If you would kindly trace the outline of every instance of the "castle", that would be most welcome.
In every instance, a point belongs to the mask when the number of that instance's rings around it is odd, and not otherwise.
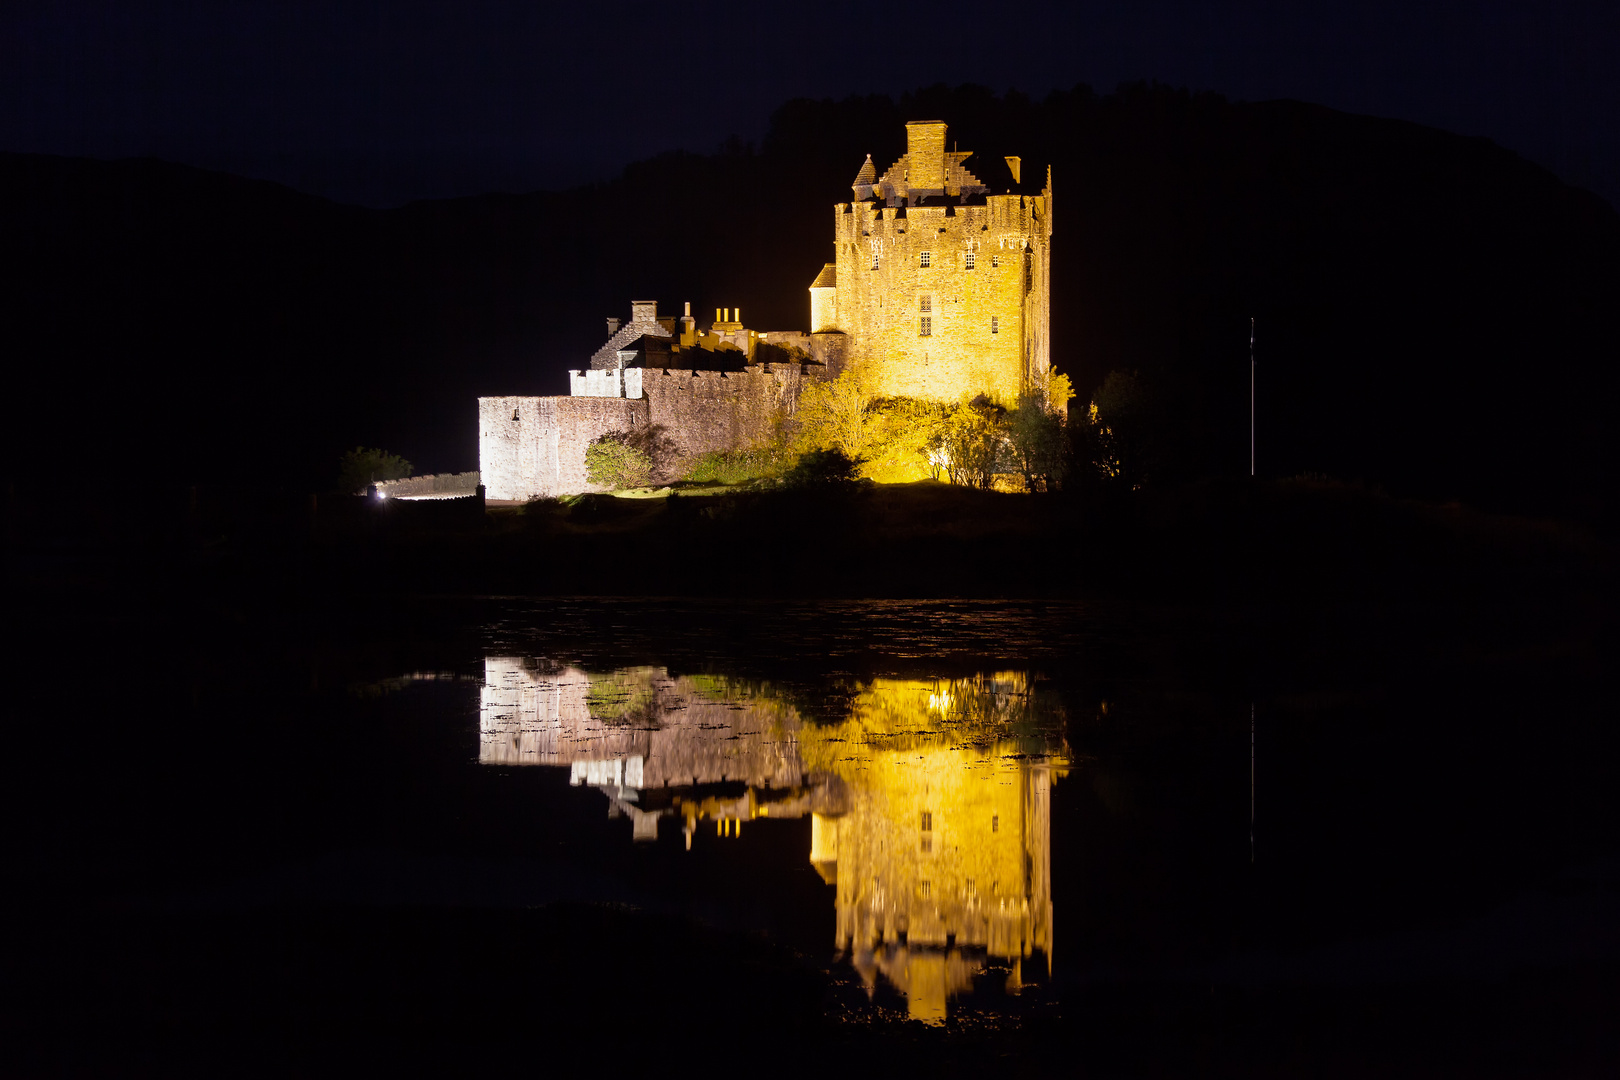
[[[1050,365],[1050,255],[1052,192],[1049,168],[1039,191],[1024,183],[1021,159],[1009,156],[982,180],[963,165],[971,151],[947,151],[945,122],[908,122],[907,151],[879,177],[870,155],[853,180],[853,201],[834,205],[834,257],[810,283],[810,331],[759,332],[745,327],[736,309],[717,309],[715,321],[700,330],[688,304],[682,317],[660,316],[654,301],[633,301],[629,322],[608,319],[609,337],[584,368],[570,371],[569,396],[508,396],[479,398],[479,469],[488,499],[518,501],[598,490],[586,478],[585,448],[603,435],[657,423],[683,460],[712,451],[742,448],[768,437],[778,416],[792,413],[804,385],[857,369],[872,394],[952,402],[980,392],[1009,404],[1024,392],[1043,389]]]
[[[808,723],[791,703],[713,675],[677,676],[655,666],[594,671],[515,657],[487,657],[480,699],[480,764],[566,767],[572,784],[595,787],[607,797],[609,817],[628,818],[634,842],[652,842],[679,827],[689,851],[701,823],[710,822],[717,837],[739,836],[742,828],[809,818],[807,862],[833,890],[835,948],[844,952],[869,988],[880,974],[905,995],[912,1018],[936,1022],[945,1019],[948,998],[965,993],[992,967],[1007,969],[1014,989],[1024,960],[1051,962],[1053,929],[1050,865],[1052,783],[1065,774],[1068,749],[1027,672],[995,672],[970,678],[917,680],[878,678],[860,687],[843,718]]]

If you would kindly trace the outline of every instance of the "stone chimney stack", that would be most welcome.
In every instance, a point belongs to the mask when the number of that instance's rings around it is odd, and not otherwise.
[[[606,321],[609,335],[611,336],[617,333],[621,324],[621,320],[616,317],[608,317]]]
[[[946,165],[944,150],[947,124],[939,121],[916,121],[906,123],[908,150],[908,156],[906,184],[910,189],[943,192],[945,187]]]

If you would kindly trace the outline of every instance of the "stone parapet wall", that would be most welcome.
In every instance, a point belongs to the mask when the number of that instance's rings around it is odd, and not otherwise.
[[[570,370],[570,395],[580,397],[614,397],[637,398],[642,397],[641,368]]]
[[[375,483],[377,494],[391,498],[472,497],[481,482],[479,471],[449,474],[429,474]]]
[[[554,397],[485,397],[479,399],[480,470],[489,500],[522,501],[605,489],[587,482],[584,451],[591,442],[608,432],[627,431],[650,422],[648,401],[623,398],[558,396]]]
[[[713,451],[745,448],[765,441],[773,434],[778,418],[792,415],[805,379],[804,364],[772,364],[753,365],[739,372],[668,369],[646,369],[642,374],[642,383],[653,422],[662,425],[683,461]]]

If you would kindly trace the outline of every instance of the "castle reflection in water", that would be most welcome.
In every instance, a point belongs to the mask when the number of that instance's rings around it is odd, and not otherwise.
[[[880,976],[905,995],[911,1017],[943,1022],[947,999],[972,988],[975,979],[1006,968],[1008,989],[1017,990],[1025,962],[1050,964],[1052,949],[1049,788],[1066,764],[1061,711],[1038,692],[1035,679],[1024,671],[925,681],[880,678],[849,686],[834,718],[805,719],[791,694],[714,675],[671,676],[664,668],[638,667],[599,673],[523,659],[490,657],[481,694],[481,763],[566,766],[574,784],[595,786],[609,798],[610,813],[629,817],[636,841],[656,841],[662,820],[680,822],[689,849],[696,830],[710,820],[720,835],[733,835],[753,819],[811,817],[810,863],[836,891],[836,943],[871,989]]]

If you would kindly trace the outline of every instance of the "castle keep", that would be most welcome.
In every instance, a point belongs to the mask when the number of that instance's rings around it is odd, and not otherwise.
[[[1010,403],[1024,390],[1043,386],[1050,364],[1049,332],[1051,205],[1050,171],[1040,192],[1026,191],[1019,157],[1006,157],[1004,182],[993,189],[963,166],[971,151],[945,151],[947,124],[931,121],[907,123],[908,151],[879,177],[869,155],[854,180],[854,201],[834,206],[835,262],[826,264],[810,286],[813,335],[846,335],[847,360],[869,376],[876,394],[954,401],[964,393],[984,392]]]
[[[569,372],[569,396],[479,398],[480,474],[489,499],[518,501],[598,490],[586,478],[585,449],[603,435],[657,423],[682,460],[757,443],[769,435],[777,418],[794,412],[803,385],[856,369],[872,394],[954,402],[981,392],[1009,404],[1026,391],[1043,389],[1050,364],[1049,283],[1052,190],[1049,169],[1038,192],[1024,182],[1020,158],[991,163],[983,181],[963,165],[972,152],[947,150],[945,122],[908,122],[908,151],[879,177],[869,154],[854,180],[854,201],[834,206],[834,257],[810,283],[810,332],[747,329],[736,309],[717,309],[714,321],[700,330],[689,306],[682,317],[659,316],[656,301],[634,301],[628,322],[608,319],[608,338],[583,368]]]

